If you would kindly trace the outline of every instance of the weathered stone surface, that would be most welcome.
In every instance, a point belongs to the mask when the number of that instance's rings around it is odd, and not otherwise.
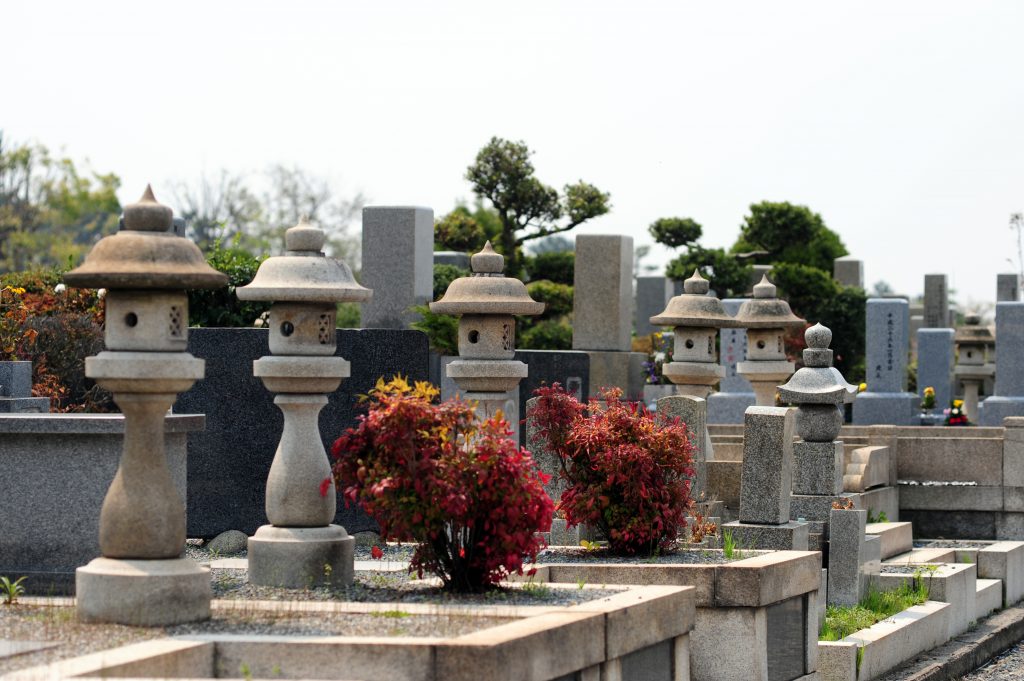
[[[1012,273],[997,274],[997,285],[996,302],[1018,302],[1020,299],[1020,274]]]
[[[995,394],[982,402],[980,406],[980,426],[1001,426],[1004,418],[1012,416],[1024,416],[1024,302],[1001,302],[996,304],[996,365]]]
[[[952,370],[954,358],[953,347],[954,330],[945,328],[936,329],[930,328],[923,328],[917,331],[918,380],[918,395],[923,396],[924,387],[932,387],[935,391],[935,408],[940,412],[949,405],[952,398]]]
[[[790,495],[792,484],[792,448],[794,425],[794,417],[791,409],[772,407],[750,407],[745,414],[744,449],[739,520],[746,523],[783,524],[789,521]]]
[[[235,530],[229,530],[221,533],[208,542],[205,546],[213,553],[224,555],[239,553],[246,550],[249,537],[245,533]]]
[[[49,397],[31,397],[32,381],[32,363],[28,361],[0,361],[0,413],[49,413],[50,403]]]
[[[252,584],[298,589],[313,588],[318,586],[345,587],[351,585],[354,577],[354,552],[355,540],[347,534],[344,528],[336,525],[321,527],[278,527],[264,525],[248,540],[248,579]]]
[[[534,391],[543,386],[549,386],[557,382],[565,389],[576,396],[578,400],[585,402],[589,399],[590,367],[590,359],[588,353],[577,351],[517,350],[513,359],[527,364],[528,375],[521,380],[519,388],[519,413],[525,417],[527,413],[527,403],[534,395]],[[526,423],[520,425],[521,442],[527,442]]]
[[[836,281],[844,286],[849,286],[864,289],[864,284],[863,261],[852,256],[844,256],[833,260],[833,276]]]
[[[599,397],[601,387],[617,387],[623,390],[623,399],[638,401],[643,399],[644,372],[643,363],[646,359],[645,353],[628,352],[587,351],[590,372],[589,393],[591,398]]]
[[[909,346],[909,306],[906,300],[872,298],[867,301],[867,357],[866,361],[867,377],[867,391],[858,395],[854,403],[854,423],[860,425],[881,424],[914,425],[916,420],[918,400],[916,395],[905,392],[907,363]]]
[[[456,251],[433,251],[433,265],[448,265],[460,268],[468,271],[470,268],[470,254]]]
[[[997,579],[1001,581],[1002,599],[1001,606],[1005,607],[1014,604],[1024,597],[1024,542],[1018,541],[1001,541],[981,549],[977,555],[977,574],[978,578]]]
[[[209,619],[212,594],[209,568],[203,568],[190,559],[180,558],[161,560],[125,560],[100,557],[76,570],[76,610],[78,618],[84,622],[113,622],[135,626],[163,626]]]
[[[409,207],[367,206],[362,211],[362,284],[375,292],[372,300],[363,306],[361,319],[363,328],[404,329],[418,317],[408,308],[430,302],[433,292],[433,212],[430,208]]]
[[[946,274],[926,274],[924,278],[924,324],[922,328],[946,328],[950,326],[949,313],[948,280]]]
[[[880,537],[880,559],[885,560],[909,551],[913,549],[912,530],[912,524],[908,522],[878,522],[866,524],[865,533],[869,535],[874,535]]]
[[[707,430],[706,413],[707,406],[705,400],[688,396],[677,395],[658,399],[656,413],[658,421],[671,420],[677,418],[687,427],[692,447],[692,459],[695,475],[691,489],[691,499],[702,500],[707,492],[707,472],[708,448],[710,441]]]
[[[179,399],[175,408],[177,412],[206,414],[207,429],[189,438],[188,537],[212,537],[230,528],[250,534],[266,522],[264,503],[267,476],[280,436],[283,420],[272,396],[252,375],[252,362],[267,352],[267,331],[262,329],[223,329],[203,328],[190,330],[189,351],[206,360],[207,377]],[[353,425],[360,408],[356,396],[367,393],[380,377],[389,378],[399,373],[411,380],[427,380],[427,339],[419,331],[338,329],[336,354],[351,361],[352,373],[330,397],[318,420],[322,440],[328,448],[345,428]],[[340,498],[334,522],[352,532],[378,529],[372,521],[356,507],[347,507]]]
[[[652,324],[649,319],[664,310],[669,301],[674,295],[674,282],[669,278],[662,276],[637,276],[636,281],[636,297],[634,326],[636,335],[641,336],[648,335],[660,331],[661,328]]]
[[[947,603],[951,605],[947,636],[951,638],[967,631],[974,618],[975,610],[977,568],[976,564],[946,563],[924,573],[923,578],[926,582],[929,590],[929,600]],[[899,574],[883,573],[879,577],[879,588],[883,590],[891,590],[914,580],[914,575],[903,573]]]
[[[832,509],[829,518],[829,547],[828,568],[829,572],[828,589],[828,603],[832,605],[851,606],[857,604],[861,597],[861,565],[864,561],[864,534],[867,512],[860,510],[842,510]]]
[[[735,521],[722,524],[722,531],[729,531],[742,549],[775,550],[793,550],[804,551],[809,550],[809,523],[792,521],[777,525],[753,524]]]
[[[792,492],[797,494],[816,495],[836,495],[842,493],[843,481],[843,442],[797,442],[793,444],[794,467]]]
[[[726,370],[719,384],[719,391],[708,396],[708,423],[729,423],[742,424],[745,408],[756,405],[756,398],[751,385],[747,379],[737,373],[737,364],[745,359],[747,348],[747,331],[742,328],[722,328],[719,332],[719,354],[720,364]],[[728,314],[735,316],[744,301],[743,299],[722,299],[722,306]]]
[[[632,304],[633,254],[633,237],[614,235],[581,235],[576,236],[576,250],[574,274],[573,335],[573,350],[629,351],[633,314]]]
[[[825,522],[829,521],[833,502],[839,499],[840,495],[803,495],[794,493],[791,497],[790,518],[794,520],[817,521]],[[861,500],[860,495],[852,494],[846,494],[842,496],[850,499],[858,510],[861,506]]]

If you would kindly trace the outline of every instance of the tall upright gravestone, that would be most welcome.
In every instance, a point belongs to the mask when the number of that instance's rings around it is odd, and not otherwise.
[[[867,301],[867,357],[866,361],[867,379],[867,390],[859,394],[854,402],[853,421],[859,425],[886,424],[893,425],[913,425],[917,414],[917,396],[906,391],[907,380],[906,371],[908,357],[909,305],[905,299],[872,298]]]
[[[743,424],[745,409],[756,404],[756,396],[749,381],[737,373],[737,364],[746,358],[747,348],[747,331],[743,328],[720,328],[719,337],[719,345],[720,363],[725,372],[719,384],[719,391],[707,396],[707,422],[713,424]],[[727,313],[734,318],[745,299],[722,299],[722,305]]]
[[[1024,416],[1024,302],[998,302],[996,306],[996,334],[995,387],[994,394],[983,401],[980,406],[979,421],[981,426],[1003,426],[1003,418],[1010,416]]]
[[[923,399],[923,392],[926,387],[932,387],[935,392],[935,408],[938,414],[949,405],[952,395],[952,375],[954,354],[953,350],[954,330],[945,328],[922,328],[917,331],[918,365],[917,385],[919,394]]]
[[[923,328],[946,328],[950,327],[949,310],[948,282],[946,274],[926,274],[924,280],[924,313]]]
[[[1019,275],[1015,273],[1005,273],[997,275],[997,294],[996,298],[997,302],[1016,302],[1020,301],[1020,292],[1021,284]]]
[[[642,399],[645,354],[630,352],[633,320],[633,241],[631,237],[616,235],[577,235],[576,240],[573,311],[573,349],[586,351],[590,358],[590,396],[596,396],[601,387],[620,387],[624,398],[632,400]]]
[[[369,206],[363,209],[361,284],[377,292],[373,299],[363,306],[361,320],[362,328],[404,329],[418,317],[410,308],[431,302],[433,290],[433,211],[429,208],[417,207]]]

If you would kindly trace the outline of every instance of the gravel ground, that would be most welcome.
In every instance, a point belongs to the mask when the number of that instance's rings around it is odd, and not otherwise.
[[[1024,679],[1024,641],[1006,651],[978,669],[961,678],[968,681],[1007,681]]]
[[[56,647],[7,658],[0,658],[0,675],[16,670],[151,639],[172,636],[214,634],[327,636],[333,635],[384,636],[457,636],[508,622],[510,618],[451,615],[413,615],[397,609],[372,614],[334,613],[269,613],[264,611],[216,612],[210,621],[159,628],[147,628],[116,625],[86,625],[76,622],[73,607],[19,605],[0,609],[0,629],[7,639],[58,642]]]
[[[881,568],[880,572],[884,574],[915,574],[919,573],[924,576],[934,573],[934,570],[930,570],[927,566],[921,565],[909,565],[883,564]]]
[[[683,550],[673,553],[649,557],[632,557],[616,555],[605,549],[590,550],[576,547],[550,547],[537,555],[537,564],[553,563],[589,562],[610,563],[645,563],[668,564],[721,564],[760,555],[765,552],[751,550],[737,551],[731,559],[726,558],[723,551],[714,549],[694,550]]]
[[[915,541],[913,544],[914,548],[942,548],[965,549],[978,549],[985,548],[992,545],[993,541],[942,539],[935,539],[933,540]]]

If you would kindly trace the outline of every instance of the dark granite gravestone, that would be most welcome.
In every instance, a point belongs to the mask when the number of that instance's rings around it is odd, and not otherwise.
[[[273,403],[273,396],[252,373],[254,360],[269,353],[266,329],[190,328],[188,352],[206,361],[206,377],[181,396],[173,409],[178,413],[205,413],[207,430],[188,435],[188,536],[207,538],[233,528],[251,535],[266,522],[264,500],[266,479],[281,435],[283,420],[280,410]],[[332,395],[320,415],[320,432],[327,451],[344,429],[356,423],[358,395],[367,393],[381,376],[400,374],[414,380],[427,380],[428,351],[426,335],[419,331],[372,329],[338,329],[336,354],[351,362],[351,374]],[[335,521],[351,533],[377,529],[376,524],[356,507],[347,508],[339,493],[338,512]]]
[[[589,398],[590,362],[588,352],[580,351],[517,350],[514,358],[528,365],[528,376],[521,381],[519,388],[519,412],[521,421],[526,419],[526,401],[532,397],[535,389],[558,382],[568,391],[575,394],[578,400],[585,402]],[[525,424],[520,423],[520,443],[527,443]]]

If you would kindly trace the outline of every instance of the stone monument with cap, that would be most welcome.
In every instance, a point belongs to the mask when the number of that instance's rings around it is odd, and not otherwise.
[[[209,618],[211,590],[209,570],[182,556],[186,538],[185,506],[174,486],[165,458],[163,420],[178,395],[204,376],[205,362],[186,352],[188,325],[187,289],[222,287],[228,278],[210,267],[196,244],[173,233],[173,210],[157,202],[148,185],[140,201],[125,208],[123,229],[98,241],[82,265],[63,276],[67,286],[108,289],[105,299],[105,351],[86,359],[85,374],[112,393],[125,418],[124,446],[119,467],[102,504],[99,525],[100,556],[76,571],[77,614],[85,622],[111,622],[141,626],[161,626]]]
[[[981,317],[977,314],[967,314],[964,325],[956,329],[954,340],[957,350],[957,358],[953,376],[963,383],[964,412],[970,423],[978,423],[979,415],[979,391],[984,382],[995,375],[995,366],[990,356],[994,348],[995,338],[989,328],[981,324]]]
[[[494,416],[500,411],[512,428],[513,437],[518,445],[518,385],[529,369],[524,362],[515,360],[515,315],[537,315],[543,311],[545,304],[532,300],[521,280],[503,275],[504,257],[493,250],[489,240],[482,250],[471,257],[472,275],[453,280],[441,299],[430,304],[431,312],[459,316],[458,333],[459,358],[447,364],[447,373],[463,392],[462,397],[477,404],[478,414],[484,418]]]
[[[253,372],[271,392],[284,417],[283,431],[267,479],[265,503],[269,525],[261,526],[248,542],[248,578],[252,584],[304,589],[315,585],[348,586],[354,578],[354,541],[341,526],[332,524],[336,511],[336,494],[330,466],[318,427],[318,415],[332,393],[350,373],[350,363],[336,353],[336,309],[339,302],[362,302],[370,299],[372,291],[357,284],[348,265],[323,253],[325,233],[303,219],[285,233],[286,254],[265,259],[251,283],[235,290],[239,300],[271,301],[268,324],[270,354],[253,361]]]
[[[747,353],[746,360],[737,364],[737,372],[751,383],[759,406],[774,406],[776,387],[794,373],[794,363],[786,359],[784,339],[787,330],[805,327],[807,322],[792,313],[788,302],[777,298],[777,287],[768,280],[767,276],[763,276],[760,282],[753,287],[753,298],[746,300],[740,307],[734,319],[736,324],[747,329]]]

